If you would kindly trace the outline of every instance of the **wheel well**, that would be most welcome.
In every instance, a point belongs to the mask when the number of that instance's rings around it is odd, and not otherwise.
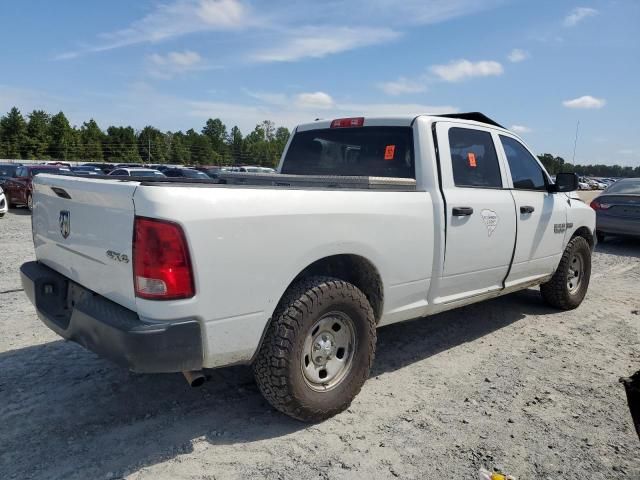
[[[583,226],[583,227],[578,228],[571,237],[572,239],[578,236],[580,236],[584,238],[588,243],[592,251],[595,245],[593,233],[589,230],[589,228]]]
[[[331,276],[353,284],[363,292],[369,301],[373,309],[375,315],[376,321],[379,321],[382,315],[383,301],[383,287],[382,280],[376,268],[370,261],[363,257],[351,254],[343,254],[323,258],[313,263],[300,272],[293,281],[292,284],[305,277],[312,276]]]

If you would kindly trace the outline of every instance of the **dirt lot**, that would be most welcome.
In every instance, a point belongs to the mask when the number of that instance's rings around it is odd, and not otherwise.
[[[40,323],[19,285],[18,266],[33,256],[29,217],[25,211],[13,211],[0,222],[0,479],[199,479],[250,478],[357,478],[476,479],[478,468],[498,466],[520,479],[587,479],[640,478],[640,448],[618,378],[640,369],[640,241],[613,240],[598,247],[594,257],[594,275],[586,301],[576,311],[561,313],[545,307],[534,289],[430,318],[380,329],[376,363],[371,378],[348,411],[319,425],[304,425],[274,412],[260,396],[246,367],[211,371],[211,381],[198,391],[189,388],[181,375],[132,375],[74,344],[62,341]]]

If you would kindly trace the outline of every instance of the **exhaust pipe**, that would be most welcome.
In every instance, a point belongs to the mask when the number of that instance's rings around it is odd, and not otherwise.
[[[202,370],[196,370],[194,371],[184,371],[182,372],[186,380],[190,386],[194,388],[202,386],[206,380],[206,376],[204,374]]]

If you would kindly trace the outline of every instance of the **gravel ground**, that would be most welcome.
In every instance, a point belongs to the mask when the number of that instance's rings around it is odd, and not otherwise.
[[[24,210],[13,210],[0,223],[0,479],[199,479],[250,478],[358,478],[475,479],[479,468],[497,466],[520,479],[589,479],[640,478],[640,447],[618,378],[640,369],[640,241],[612,240],[596,248],[591,288],[583,305],[575,311],[561,313],[546,307],[533,289],[433,317],[380,329],[376,363],[370,379],[348,411],[319,425],[304,425],[274,412],[259,395],[248,368],[240,367],[210,371],[211,380],[201,389],[191,390],[180,374],[133,375],[72,343],[62,341],[40,323],[21,289],[17,269],[22,262],[33,258],[29,217]]]

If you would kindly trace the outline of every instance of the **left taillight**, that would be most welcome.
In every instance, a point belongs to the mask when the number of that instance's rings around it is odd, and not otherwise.
[[[591,208],[597,211],[598,210],[605,210],[609,209],[612,205],[605,203],[603,203],[597,199],[594,199],[590,204]]]
[[[136,217],[134,227],[133,250],[133,268],[135,291],[136,296],[144,299],[165,300],[183,299],[193,297],[195,292],[192,267],[185,235],[180,225],[167,221],[140,217]]]

